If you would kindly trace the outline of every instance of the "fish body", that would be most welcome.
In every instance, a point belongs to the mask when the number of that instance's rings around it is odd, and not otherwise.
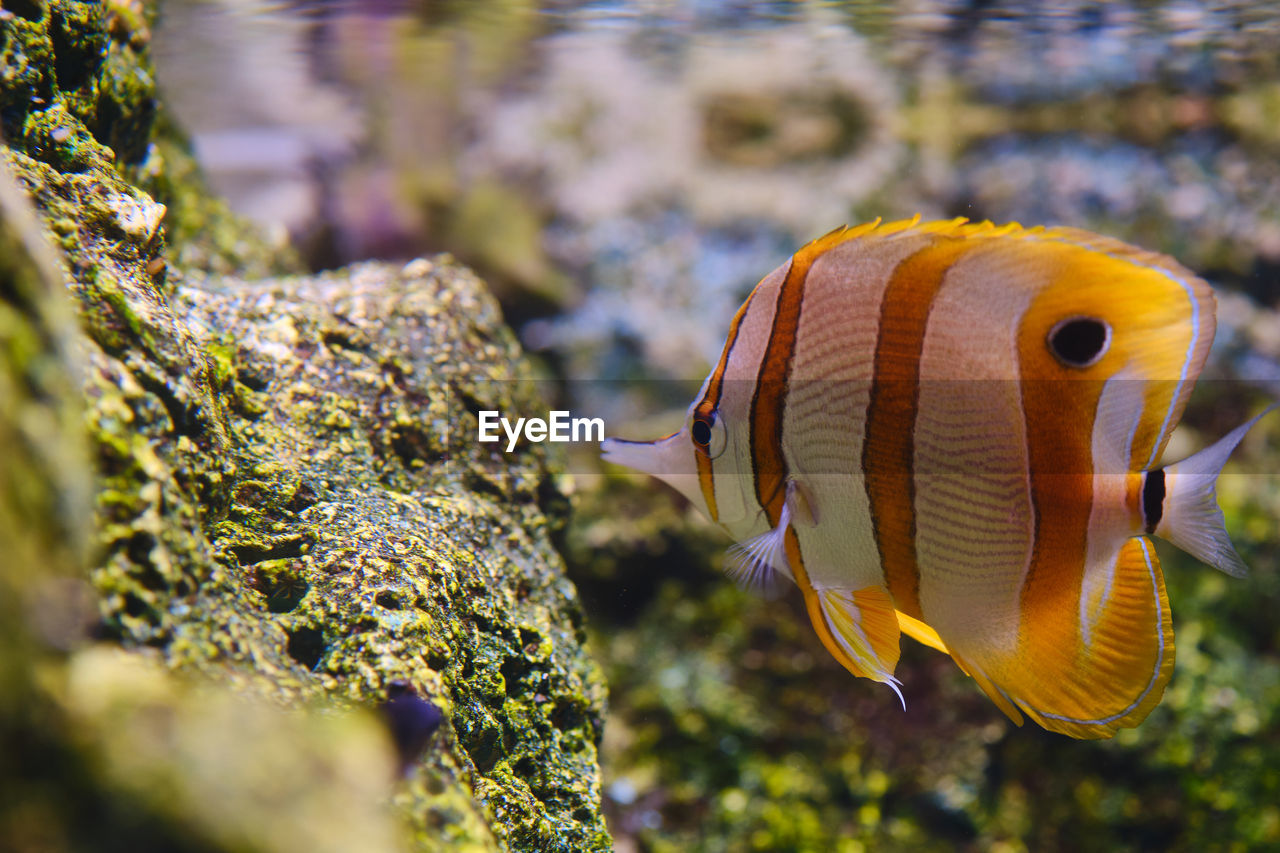
[[[684,494],[735,539],[729,570],[750,585],[779,575],[796,582],[823,645],[852,673],[889,685],[901,697],[894,674],[901,632],[949,654],[1008,716],[1076,737],[1101,738],[1140,722],[1158,702],[1172,671],[1175,648],[1162,572],[1149,536],[1158,534],[1221,570],[1241,576],[1245,568],[1229,542],[1213,490],[1219,469],[1252,422],[1178,465],[1161,467],[1161,455],[1208,353],[1215,329],[1215,300],[1208,284],[1172,260],[1086,231],[916,220],[839,229],[809,244],[758,284],[733,319],[723,351],[677,433],[650,443],[606,439],[604,458],[655,475]]]

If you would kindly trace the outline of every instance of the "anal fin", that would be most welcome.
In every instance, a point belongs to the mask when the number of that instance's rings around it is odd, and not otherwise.
[[[1013,704],[1046,729],[1078,738],[1111,738],[1119,728],[1137,726],[1159,702],[1172,671],[1174,658],[1173,634],[1162,572],[1151,542],[1142,536],[1126,540],[1110,566],[1096,566],[1089,569],[1111,571],[1111,589],[1093,616],[1092,630],[1085,634],[1079,608],[1050,601],[1024,614],[1015,654],[970,653],[955,658],[1010,717],[1019,722]]]
[[[952,657],[960,668],[973,679],[993,703],[1016,725],[1020,727],[1024,724],[1024,716],[1012,702],[1007,694],[994,684],[984,671],[952,652]]]
[[[1016,725],[1021,726],[1024,721],[1023,716],[1011,702],[1008,697],[995,686],[982,670],[965,660],[948,647],[935,630],[923,622],[897,610],[896,615],[902,633],[925,645],[950,655],[960,668],[975,681],[984,692]]]

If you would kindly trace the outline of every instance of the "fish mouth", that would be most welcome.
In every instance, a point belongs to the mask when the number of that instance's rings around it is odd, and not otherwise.
[[[682,431],[677,431],[665,437],[649,441],[639,441],[609,437],[601,442],[602,459],[607,462],[621,465],[664,479],[674,474],[685,473],[675,457],[678,449],[677,441]]]

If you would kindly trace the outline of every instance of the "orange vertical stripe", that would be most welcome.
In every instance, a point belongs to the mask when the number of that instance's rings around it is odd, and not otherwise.
[[[706,393],[695,409],[695,416],[703,417],[712,416],[717,411],[723,392],[724,376],[731,353],[737,340],[741,324],[748,311],[755,293],[754,289],[733,317],[725,345],[718,363],[711,376]],[[718,508],[715,494],[712,458],[694,449],[700,487],[708,508],[712,521],[718,521]]]
[[[770,334],[758,373],[750,414],[750,441],[757,499],[773,525],[778,523],[785,498],[786,465],[783,450],[783,425],[788,383],[794,354],[804,296],[804,285],[812,264],[829,249],[847,240],[853,231],[841,228],[807,244],[794,255],[787,275],[778,291]]]
[[[921,357],[929,314],[945,275],[960,254],[972,245],[961,239],[942,238],[905,259],[896,268],[884,294],[874,365],[874,378],[866,421],[862,464],[874,531],[884,576],[896,608],[914,618],[923,620],[919,602],[919,570],[915,546],[914,429],[918,410]]]
[[[1020,630],[1021,649],[1025,660],[1050,660],[1063,649],[1077,650],[1080,646],[1079,604],[1088,549],[1088,536],[1094,489],[1092,449],[1094,418],[1104,382],[1100,379],[1049,380],[1038,378],[1047,374],[1033,362],[1047,357],[1039,324],[1027,321],[1041,310],[1034,304],[1024,319],[1018,343],[1021,358],[1023,407],[1026,427],[1032,506],[1036,521],[1032,554],[1022,594],[1022,613],[1034,617],[1035,630]]]

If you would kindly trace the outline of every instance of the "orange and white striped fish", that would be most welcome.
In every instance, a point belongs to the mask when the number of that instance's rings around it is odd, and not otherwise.
[[[900,689],[894,675],[901,633],[948,653],[1018,725],[1024,713],[1045,728],[1080,738],[1102,738],[1141,722],[1160,699],[1173,668],[1174,642],[1162,571],[1149,536],[1158,535],[1231,576],[1245,574],[1216,502],[1215,483],[1224,461],[1257,418],[1179,464],[1163,466],[1160,457],[1204,362],[1215,332],[1215,299],[1208,284],[1171,259],[1080,230],[947,221],[922,224],[916,220],[839,229],[809,244],[758,284],[734,318],[721,356],[677,433],[649,443],[607,438],[604,458],[651,474],[675,487],[735,538],[730,570],[750,584],[778,574],[795,582],[822,643],[850,672]]]

